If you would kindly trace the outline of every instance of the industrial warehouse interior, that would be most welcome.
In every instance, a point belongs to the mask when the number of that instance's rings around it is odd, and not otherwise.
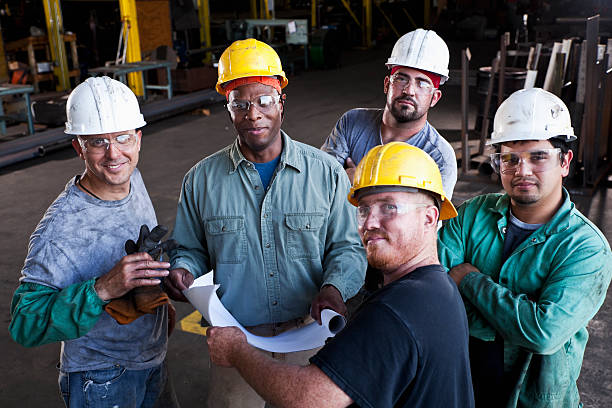
[[[436,31],[449,48],[448,79],[439,85],[440,101],[428,110],[427,120],[452,147],[456,156],[457,178],[451,200],[455,208],[477,195],[505,192],[490,155],[497,151],[489,143],[497,109],[510,95],[523,89],[541,88],[558,97],[567,106],[576,140],[571,142],[573,157],[563,184],[575,206],[610,241],[612,234],[612,3],[608,0],[426,0],[422,1],[348,0],[259,0],[226,2],[213,0],[0,0],[0,184],[4,193],[0,199],[2,287],[0,301],[4,307],[0,345],[3,351],[0,407],[64,407],[58,381],[61,341],[26,348],[11,337],[11,308],[29,250],[31,236],[46,211],[70,180],[84,171],[83,159],[75,152],[76,136],[66,132],[68,95],[89,78],[108,76],[126,85],[136,96],[144,121],[137,167],[145,184],[159,224],[174,230],[185,175],[201,161],[237,141],[229,99],[218,92],[224,52],[237,41],[252,38],[269,45],[280,59],[288,83],[282,90],[282,129],[293,140],[321,149],[342,115],[354,108],[385,108],[390,71],[387,65],[398,38],[419,28]],[[207,347],[206,329],[210,324],[190,302],[171,301],[176,309],[176,325],[167,343],[168,378],[156,407],[205,407],[212,394],[223,391],[210,386],[211,359]],[[598,311],[587,323],[588,339],[577,381],[580,401],[585,408],[612,407],[612,349],[609,338],[612,330],[612,300],[609,292]],[[106,139],[106,149],[116,149],[120,142]],[[248,112],[260,102],[246,101]]]

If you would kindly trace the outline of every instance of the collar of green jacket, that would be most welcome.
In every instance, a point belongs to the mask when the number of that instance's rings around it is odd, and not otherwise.
[[[539,233],[548,236],[562,232],[568,229],[570,225],[570,214],[575,211],[575,205],[571,201],[568,191],[562,186],[562,192],[563,202],[561,206],[551,219],[537,232]],[[510,205],[510,198],[508,194],[504,194],[499,196],[497,201],[490,211],[500,214],[500,218],[498,221],[498,227],[501,233],[507,226],[508,220],[508,212]]]

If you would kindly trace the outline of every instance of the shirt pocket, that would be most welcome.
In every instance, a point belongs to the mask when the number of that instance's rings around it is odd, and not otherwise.
[[[285,224],[287,228],[287,243],[288,253],[291,258],[298,259],[310,259],[319,257],[321,244],[320,235],[320,230],[324,223],[325,219],[323,213],[302,213],[298,214],[285,214]]]
[[[241,216],[226,216],[222,217],[212,217],[206,220],[206,235],[209,254],[213,263],[232,264],[242,263],[246,256],[247,248],[246,233],[244,223],[244,218]]]

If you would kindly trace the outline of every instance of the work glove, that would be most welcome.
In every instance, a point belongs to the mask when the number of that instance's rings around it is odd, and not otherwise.
[[[120,298],[114,299],[104,307],[105,311],[115,319],[120,324],[128,324],[145,314],[155,314],[157,307],[162,306],[166,304],[170,305],[170,301],[167,295],[162,289],[160,285],[155,286],[146,286],[136,287]],[[159,241],[167,234],[168,230],[165,226],[159,225],[154,228],[150,232],[147,225],[142,225],[140,229],[140,233],[137,241],[129,240],[125,241],[125,250],[128,255],[139,252],[146,252],[150,254],[153,259],[159,259],[164,252],[169,252],[177,247],[178,243],[172,239],[161,242]]]

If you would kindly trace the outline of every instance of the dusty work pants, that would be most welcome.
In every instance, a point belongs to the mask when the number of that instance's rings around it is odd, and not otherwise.
[[[236,369],[232,368],[219,367],[211,363],[210,372],[209,390],[207,404],[208,408],[262,408],[266,405],[264,400],[249,386]],[[293,320],[289,322],[278,324],[266,324],[246,328],[252,333],[259,336],[273,336],[294,328],[299,328],[314,321],[309,316],[306,318]],[[309,364],[309,358],[315,354],[320,348],[310,350],[291,353],[277,353],[263,352],[277,360],[290,364],[303,365]]]

